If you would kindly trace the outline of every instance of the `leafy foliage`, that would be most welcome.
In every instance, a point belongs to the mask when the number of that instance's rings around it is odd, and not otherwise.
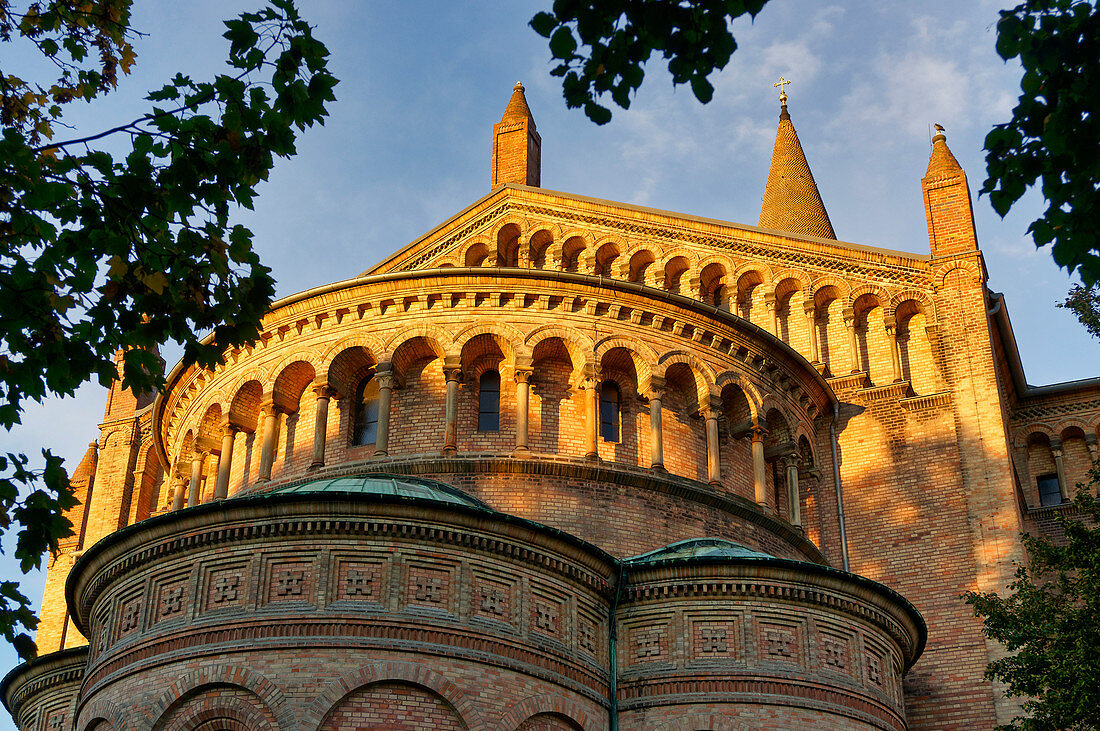
[[[180,74],[147,97],[152,108],[138,119],[90,136],[55,141],[67,105],[77,100],[91,101],[111,91],[134,62],[129,0],[32,2],[22,13],[0,0],[0,41],[30,41],[59,71],[53,83],[31,82],[0,74],[0,313],[0,427],[16,427],[26,401],[72,392],[93,377],[106,385],[119,376],[113,355],[124,350],[123,385],[140,392],[161,388],[165,374],[155,346],[171,339],[183,345],[184,360],[211,367],[227,348],[253,342],[274,293],[274,281],[253,250],[251,232],[229,220],[235,206],[251,208],[259,182],[267,178],[276,158],[294,155],[296,133],[323,121],[337,80],[326,70],[327,51],[289,0],[270,0],[268,7],[226,22],[229,71],[204,82]],[[72,532],[62,512],[73,504],[67,477],[57,458],[45,451],[46,469],[31,472],[25,455],[9,455],[0,465],[0,530],[18,530],[16,553],[25,572],[39,564],[42,552]],[[14,582],[0,584],[0,628],[25,657],[31,642],[16,630],[35,625]],[[116,158],[93,143],[108,138],[129,150]]]
[[[1065,300],[1057,305],[1058,307],[1071,310],[1077,317],[1081,323],[1093,337],[1100,339],[1100,282],[1094,282],[1091,286],[1073,285],[1070,290]]]
[[[997,51],[1006,60],[1018,58],[1023,66],[1022,93],[1009,122],[995,126],[985,139],[988,178],[982,188],[999,214],[1004,216],[1029,187],[1039,185],[1048,205],[1044,213],[1028,228],[1037,247],[1051,244],[1054,260],[1071,272],[1078,270],[1087,286],[1100,279],[1100,237],[1093,217],[1100,208],[1100,158],[1095,152],[1100,142],[1100,120],[1095,111],[1100,92],[1100,9],[1095,2],[1084,0],[1027,0],[1014,8],[999,12]]]
[[[1011,695],[1027,697],[1022,706],[1028,717],[1015,719],[1013,723],[999,728],[1032,731],[1063,729],[1100,729],[1100,666],[1095,659],[1100,655],[1100,572],[1100,502],[1084,487],[1080,486],[1074,504],[1084,520],[1058,516],[1066,537],[1065,544],[1025,534],[1022,538],[1031,563],[1017,568],[1011,596],[1002,597],[994,593],[967,592],[965,600],[983,620],[985,635],[1003,644],[1012,654],[989,664],[986,677],[1003,681]],[[1092,470],[1092,487],[1100,486],[1100,466]]]
[[[550,12],[539,12],[529,23],[535,31],[548,39],[551,53],[560,62],[550,73],[563,78],[563,92],[568,108],[582,108],[589,119],[598,124],[608,123],[613,113],[598,101],[607,93],[620,108],[629,109],[632,94],[640,87],[644,78],[643,67],[653,51],[660,51],[667,60],[674,84],[689,84],[698,100],[704,103],[711,101],[714,89],[707,77],[715,70],[724,68],[738,45],[729,30],[729,23],[746,14],[754,18],[769,0],[556,0]]]

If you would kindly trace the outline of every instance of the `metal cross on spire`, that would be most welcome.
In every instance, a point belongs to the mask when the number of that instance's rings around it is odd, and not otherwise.
[[[779,88],[780,92],[779,101],[780,99],[781,105],[785,106],[787,102],[787,97],[784,86],[791,84],[790,81],[781,76],[778,82],[774,83],[772,87]]]

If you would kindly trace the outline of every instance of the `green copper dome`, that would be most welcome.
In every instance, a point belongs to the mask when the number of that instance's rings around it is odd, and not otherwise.
[[[419,477],[384,473],[368,473],[357,475],[325,478],[308,481],[273,490],[270,494],[331,493],[370,495],[389,495],[463,505],[484,509],[490,509],[488,505],[476,498],[454,487],[438,481]]]
[[[626,564],[636,564],[655,563],[660,561],[693,558],[729,558],[752,559],[769,559],[774,557],[769,554],[757,551],[735,542],[719,538],[699,538],[683,540],[624,560]]]

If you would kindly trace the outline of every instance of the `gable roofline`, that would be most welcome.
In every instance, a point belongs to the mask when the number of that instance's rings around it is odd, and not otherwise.
[[[887,257],[923,264],[931,260],[930,254],[920,254],[788,232],[643,206],[534,187],[508,183],[495,189],[436,226],[407,245],[361,273],[360,277],[376,273],[399,262],[422,244],[476,211],[487,207],[497,198],[503,199],[518,195],[529,200],[555,201],[569,201],[609,213],[628,212],[667,224],[668,220],[704,226],[721,235],[729,235],[733,232],[748,234],[751,241],[765,248],[770,246],[793,245],[810,253],[830,253],[842,255],[854,252],[865,255]]]

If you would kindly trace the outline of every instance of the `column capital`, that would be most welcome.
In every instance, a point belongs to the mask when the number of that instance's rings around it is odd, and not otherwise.
[[[260,411],[263,416],[277,416],[280,414],[285,413],[286,409],[269,400],[261,404]]]
[[[763,441],[768,432],[766,428],[762,427],[757,424],[753,424],[749,430],[751,434],[751,439],[754,443]]]
[[[453,366],[447,366],[445,365],[443,370],[447,382],[461,382],[462,380],[463,372],[461,367]]]
[[[775,308],[777,301],[777,297],[774,291],[769,291],[764,294],[763,299],[765,306],[769,308]]]
[[[713,406],[708,406],[703,409],[704,418],[709,421],[713,420],[715,421],[721,418],[723,414],[722,410]]]
[[[662,400],[666,394],[667,388],[667,384],[666,380],[663,376],[655,375],[650,375],[649,389],[649,398],[656,398]]]
[[[393,373],[389,371],[380,372],[375,373],[374,377],[377,382],[380,389],[391,389],[394,387],[396,379]]]
[[[320,384],[312,387],[313,392],[318,399],[325,398],[339,398],[340,396],[339,392],[334,388],[327,384]]]
[[[516,367],[512,373],[516,384],[528,383],[530,378],[533,374],[533,369],[529,367]]]
[[[223,436],[235,435],[238,432],[243,430],[239,425],[227,422],[222,424],[222,432]]]
[[[846,326],[850,327],[854,327],[856,315],[854,308],[846,307],[841,311],[842,318]]]
[[[796,468],[800,467],[801,461],[801,456],[796,452],[793,452],[782,455],[779,459],[785,468],[796,467]]]
[[[811,316],[816,318],[816,311],[817,309],[815,301],[811,297],[811,299],[803,303],[803,307],[804,311],[807,316]]]

